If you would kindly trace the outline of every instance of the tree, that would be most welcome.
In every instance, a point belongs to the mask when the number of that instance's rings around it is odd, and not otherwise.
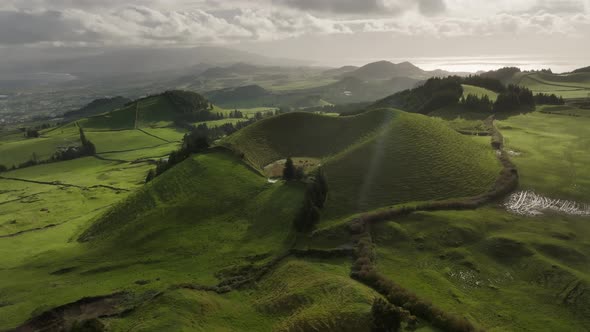
[[[153,180],[156,176],[155,170],[154,169],[150,169],[147,174],[145,181],[145,183],[148,183]]]
[[[96,148],[94,144],[89,140],[87,139],[83,130],[82,127],[79,127],[79,133],[80,139],[82,146],[82,152],[81,150],[82,155],[86,155],[86,156],[90,155],[94,155],[96,152]]]
[[[29,129],[31,128],[27,129],[26,128],[25,136],[28,138],[38,138],[40,135],[38,131],[34,129]]]
[[[294,180],[296,175],[296,170],[292,159],[289,156],[286,161],[284,170],[283,171],[283,179],[288,180],[286,181]]]
[[[316,170],[314,182],[314,189],[316,196],[315,203],[319,208],[323,208],[327,197],[328,189],[328,185],[322,168],[321,167]]]
[[[7,171],[9,169],[4,165],[0,164],[0,173],[3,172]]]
[[[401,324],[402,319],[400,310],[385,300],[381,298],[375,298],[371,310],[373,325],[372,331],[385,332],[395,332],[400,330]]]
[[[320,219],[320,212],[317,206],[313,202],[308,192],[306,192],[302,207],[299,212],[294,222],[295,229],[299,232],[310,232]]]

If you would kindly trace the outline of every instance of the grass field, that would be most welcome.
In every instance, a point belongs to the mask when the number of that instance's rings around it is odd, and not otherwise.
[[[34,157],[38,160],[43,160],[48,159],[54,154],[58,147],[65,146],[79,145],[79,134],[76,132],[69,132],[63,134],[53,135],[49,137],[44,137],[24,139],[15,141],[5,142],[0,142],[0,165],[4,165],[8,167],[22,163],[32,159]]]
[[[535,93],[544,93],[555,94],[567,99],[572,98],[588,98],[590,94],[590,73],[564,74],[560,75],[545,73],[525,73],[517,75],[514,79],[515,83],[526,87],[530,89]]]
[[[3,177],[41,182],[45,184],[3,179],[0,179],[2,196],[0,194],[0,236],[19,232],[54,224],[61,224],[77,218],[84,218],[85,213],[101,210],[126,196],[128,191],[136,188],[143,183],[146,172],[151,166],[144,164],[123,164],[87,157],[65,162],[47,164],[17,170],[1,174]],[[97,185],[105,185],[121,189],[121,190],[98,187],[90,188]]]
[[[521,154],[512,158],[519,168],[526,170],[521,175],[521,186],[526,189],[533,189],[544,195],[557,198],[577,200],[586,203],[590,203],[590,170],[587,166],[590,162],[589,150],[590,152],[590,132],[588,128],[590,122],[589,118],[535,112],[528,114],[511,117],[498,123],[505,137],[507,148]],[[582,112],[587,110],[578,110]]]
[[[128,330],[137,326],[137,322],[141,322],[141,330],[151,331],[162,330],[177,330],[206,331],[218,330],[263,331],[287,331],[307,329],[332,329],[342,331],[366,331],[368,325],[370,305],[374,297],[378,296],[374,291],[348,278],[348,262],[344,260],[310,261],[289,259],[260,281],[258,291],[240,291],[223,295],[191,290],[179,290],[165,293],[161,298],[144,306],[141,311],[135,312],[128,317],[107,320],[113,330]]]
[[[489,207],[472,211],[424,212],[379,225],[373,231],[377,246],[377,267],[390,278],[419,295],[456,314],[465,315],[490,331],[584,331],[590,322],[589,318],[590,298],[587,292],[570,292],[572,287],[579,283],[580,289],[587,289],[590,283],[588,263],[590,256],[583,239],[590,235],[585,218],[550,215],[534,218],[511,215],[499,208]]]
[[[157,113],[166,106],[155,100],[144,103],[146,117],[130,127],[125,113],[80,122],[99,151],[99,155],[0,173],[0,212],[0,330],[11,329],[48,309],[90,296],[126,292],[118,313],[100,318],[111,331],[319,331],[370,331],[370,306],[377,292],[350,278],[351,257],[322,259],[288,257],[254,283],[227,293],[183,288],[177,285],[213,286],[237,272],[256,270],[291,249],[351,247],[348,222],[356,215],[393,205],[478,195],[490,189],[501,168],[486,137],[461,136],[451,128],[481,123],[475,118],[440,117],[454,122],[393,110],[377,110],[354,116],[336,117],[307,113],[290,113],[262,120],[219,142],[244,156],[217,148],[191,157],[144,186],[143,182],[150,163],[133,161],[160,158],[179,146],[183,131],[168,127]],[[400,285],[449,312],[462,316],[490,331],[585,331],[590,324],[590,254],[588,218],[547,213],[533,218],[508,214],[501,200],[475,210],[420,212],[376,225],[372,230],[377,269]],[[520,189],[534,190],[540,194],[590,203],[589,119],[584,110],[569,106],[544,106],[532,113],[507,117],[497,123],[506,140],[506,147],[520,174]],[[287,157],[304,157],[323,165],[329,188],[328,199],[317,231],[308,236],[294,233],[292,225],[304,198],[304,183],[279,181],[271,184],[260,173],[265,165]],[[21,144],[25,153],[52,147],[25,143],[66,137],[79,138],[75,123],[41,132],[44,138],[28,141],[9,134],[0,146],[0,154],[13,144]],[[421,319],[417,331],[435,331]]]
[[[198,156],[186,161],[162,176],[148,186],[133,194],[108,213],[104,211],[87,211],[85,206],[79,206],[78,211],[85,211],[80,218],[56,227],[8,238],[0,238],[2,251],[14,253],[0,262],[0,288],[5,306],[0,307],[0,328],[8,328],[26,320],[32,312],[73,301],[85,296],[110,293],[119,290],[144,291],[135,281],[147,279],[152,281],[146,289],[165,289],[173,283],[192,282],[207,284],[216,284],[215,272],[238,265],[259,264],[284,250],[294,239],[290,229],[292,218],[302,196],[302,187],[297,184],[268,184],[265,179],[250,170],[233,157],[223,153],[212,153]],[[95,239],[89,243],[79,243],[74,240],[82,233]],[[72,266],[72,273],[55,274],[51,272]],[[162,216],[166,216],[168,222],[161,224]],[[125,214],[123,220],[117,218],[121,212]],[[30,245],[41,238],[39,245]],[[228,206],[241,207],[228,210]],[[47,289],[48,283],[56,286]]]
[[[467,97],[470,94],[480,97],[487,96],[491,101],[495,101],[497,99],[498,93],[495,92],[487,89],[475,86],[463,84],[462,86],[463,88],[463,97]]]

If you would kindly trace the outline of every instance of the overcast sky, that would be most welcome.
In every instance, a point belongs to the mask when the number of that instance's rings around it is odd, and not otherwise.
[[[590,0],[303,0],[4,0],[0,1],[0,50],[47,47],[61,49],[93,47],[166,46],[224,45],[269,55],[340,63],[382,58],[397,59],[422,57],[499,56],[562,56],[590,58]]]

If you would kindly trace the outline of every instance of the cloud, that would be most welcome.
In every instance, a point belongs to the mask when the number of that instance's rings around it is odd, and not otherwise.
[[[368,0],[364,1],[354,0],[326,0],[322,1],[312,0],[279,0],[278,2],[290,7],[305,11],[318,12],[323,12],[339,14],[355,14],[357,15],[381,13],[391,13],[395,7],[397,12],[402,9],[392,6],[388,6],[382,0]]]
[[[517,12],[504,11],[492,12],[479,16],[459,15],[454,11],[463,4],[462,0],[322,0],[238,0],[229,2],[217,0],[131,0],[123,3],[118,0],[4,0],[0,12],[0,45],[27,45],[44,43],[64,45],[173,45],[188,46],[202,44],[229,44],[239,42],[280,40],[308,35],[349,34],[368,32],[386,32],[393,35],[438,37],[443,38],[465,36],[495,36],[502,38],[529,35],[559,35],[569,37],[587,36],[590,31],[590,16],[585,11],[579,12],[581,1],[568,1],[530,0]],[[509,1],[499,0],[504,8],[509,5]],[[538,8],[552,8],[552,12]]]
[[[545,12],[555,14],[576,14],[584,12],[586,9],[586,3],[582,0],[540,0],[527,11],[532,13],[539,12]]]
[[[98,36],[91,31],[85,30],[83,26],[77,19],[73,19],[61,12],[52,11],[48,11],[40,13],[32,13],[9,11],[0,11],[0,44],[27,44],[41,42],[66,41],[75,42],[95,40]]]
[[[422,14],[427,15],[434,15],[439,14],[445,11],[446,9],[446,5],[444,1],[442,0],[419,0],[418,3],[419,10]]]

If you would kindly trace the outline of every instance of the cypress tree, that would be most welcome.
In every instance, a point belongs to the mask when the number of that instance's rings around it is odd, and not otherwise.
[[[293,161],[289,156],[286,161],[284,170],[283,171],[283,179],[287,180],[287,181],[295,179],[296,171]]]

